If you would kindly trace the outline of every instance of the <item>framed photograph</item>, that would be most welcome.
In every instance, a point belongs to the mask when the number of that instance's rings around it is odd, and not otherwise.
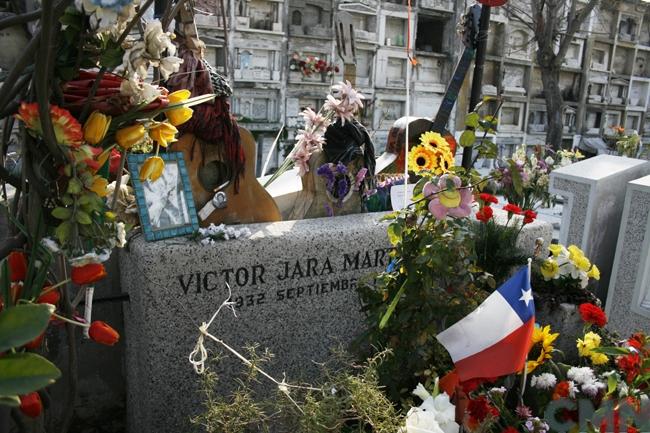
[[[130,171],[134,174],[132,178],[140,220],[145,239],[150,241],[190,234],[198,230],[199,226],[196,209],[193,199],[191,186],[182,152],[166,152],[159,155],[165,162],[163,174],[154,182],[149,181],[141,182],[138,175],[140,168],[150,154],[128,154],[128,160]]]

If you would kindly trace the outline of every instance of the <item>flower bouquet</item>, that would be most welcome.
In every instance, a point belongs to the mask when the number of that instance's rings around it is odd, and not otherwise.
[[[509,202],[515,204],[521,208],[535,210],[541,206],[550,206],[554,200],[548,190],[550,172],[557,168],[566,166],[585,157],[578,151],[561,150],[556,152],[536,145],[532,154],[528,154],[526,145],[522,143],[511,157],[504,160],[499,158],[496,162],[497,166],[490,174],[496,178],[499,192],[503,194]]]
[[[76,392],[77,330],[81,329],[85,338],[107,345],[117,344],[120,336],[111,326],[93,316],[92,304],[95,290],[108,275],[105,265],[114,247],[124,247],[131,224],[117,206],[130,200],[122,182],[127,152],[154,152],[136,175],[153,183],[162,174],[163,164],[158,154],[176,139],[177,127],[192,117],[191,105],[203,102],[212,96],[190,99],[186,90],[170,93],[159,81],[178,69],[181,59],[176,57],[173,36],[166,28],[172,17],[143,22],[142,17],[153,2],[83,0],[68,8],[69,2],[43,6],[39,13],[38,27],[20,62],[14,64],[3,83],[0,109],[8,132],[17,126],[21,158],[19,175],[0,169],[1,180],[14,186],[17,191],[5,210],[16,234],[7,241],[0,256],[0,345],[3,372],[9,372],[11,387],[4,387],[0,403],[19,407],[23,414],[30,417],[40,417],[45,387],[61,376],[61,372],[40,354],[49,336],[64,329],[67,334],[69,388],[67,406],[73,408]],[[69,411],[59,422],[66,427],[73,412]],[[145,80],[152,68],[154,78],[152,82]],[[49,339],[52,345],[62,337]],[[142,32],[134,31],[140,23]]]
[[[362,108],[364,96],[353,88],[349,82],[342,82],[332,86],[332,92],[321,109],[317,113],[307,107],[301,114],[305,121],[304,128],[298,131],[295,145],[279,169],[269,179],[264,186],[266,187],[291,168],[297,167],[298,175],[302,177],[303,188],[290,214],[290,218],[298,219],[338,214],[357,213],[363,210],[363,201],[366,184],[371,185],[374,174],[374,147],[367,131],[355,118],[355,114]],[[350,200],[353,196],[359,199]]]

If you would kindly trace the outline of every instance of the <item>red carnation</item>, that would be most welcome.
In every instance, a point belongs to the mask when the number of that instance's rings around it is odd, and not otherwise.
[[[492,208],[488,205],[487,205],[483,207],[476,213],[476,216],[477,220],[487,223],[493,216],[493,212]]]
[[[509,203],[503,207],[503,210],[507,211],[507,212],[519,215],[522,213],[522,209],[518,206],[514,204],[510,203]]]
[[[473,429],[484,421],[489,417],[495,418],[499,416],[500,414],[499,410],[495,407],[489,404],[485,396],[480,396],[475,399],[471,399],[468,404],[469,420],[470,427]]]
[[[509,426],[503,430],[502,433],[519,433],[519,432],[515,427]]]
[[[552,395],[552,400],[556,400],[568,397],[570,392],[570,385],[568,381],[560,381],[556,386]]]
[[[607,317],[604,311],[599,307],[593,304],[589,303],[582,303],[578,308],[580,314],[584,322],[593,324],[601,328],[607,324]]]
[[[532,210],[527,210],[523,211],[524,219],[523,223],[526,224],[532,223],[537,217],[537,213]]]
[[[498,204],[498,200],[495,196],[488,193],[481,193],[479,196],[480,200],[484,203],[485,203],[485,206],[490,206],[490,203]]]

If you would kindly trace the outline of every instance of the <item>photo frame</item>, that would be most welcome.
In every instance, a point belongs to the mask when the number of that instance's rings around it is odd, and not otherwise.
[[[199,223],[183,153],[179,152],[166,152],[159,155],[165,163],[165,167],[160,178],[153,182],[147,181],[141,182],[137,173],[150,154],[128,154],[128,160],[130,171],[137,174],[132,177],[138,212],[144,236],[147,241],[151,241],[191,234],[199,230]]]

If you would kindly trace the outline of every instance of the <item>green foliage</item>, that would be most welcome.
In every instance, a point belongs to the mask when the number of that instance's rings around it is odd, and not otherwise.
[[[223,391],[229,384],[220,383],[216,374],[210,370],[203,375],[202,388],[204,396],[204,411],[191,421],[196,425],[200,425],[209,433],[232,433],[267,432],[282,427],[282,431],[289,431],[297,433],[352,433],[357,432],[394,433],[404,424],[403,417],[386,397],[378,383],[377,368],[384,360],[387,354],[381,353],[361,365],[354,365],[349,357],[339,350],[334,358],[323,366],[313,386],[301,388],[289,387],[286,392],[278,390],[273,396],[261,389],[258,372],[251,367],[242,372],[242,376],[235,380],[235,388],[230,394]],[[257,347],[247,347],[248,357],[256,367],[265,367],[273,356],[267,351],[261,355],[257,354]]]
[[[54,307],[49,304],[25,304],[7,308],[0,313],[0,353],[12,348],[19,347],[31,341],[40,335],[48,325],[51,315],[54,311]]]
[[[45,331],[55,307],[48,304],[25,304],[6,308],[0,314],[0,352],[11,351],[0,357],[0,404],[15,405],[17,395],[25,394],[42,388],[54,382],[61,374],[60,370],[45,358],[33,353],[16,353],[15,349],[20,347],[36,338]]]
[[[360,287],[359,291],[367,317],[368,328],[358,341],[359,350],[366,356],[374,350],[388,349],[395,353],[377,368],[381,384],[386,386],[390,398],[397,401],[420,382],[427,384],[438,374],[452,366],[446,350],[435,339],[436,334],[474,309],[487,295],[478,288],[486,285],[486,277],[475,268],[474,235],[470,221],[466,219],[437,220],[428,213],[427,200],[422,200],[411,209],[394,214],[388,229],[389,240],[394,248],[391,252],[392,262],[387,271],[377,276],[373,283]],[[422,199],[421,192],[414,200]],[[422,191],[420,184],[415,191]]]
[[[490,281],[490,288],[493,289],[497,287],[507,279],[512,269],[526,263],[527,259],[522,250],[516,246],[517,239],[522,227],[516,224],[504,226],[496,223],[492,219],[485,223],[476,221],[472,225],[475,234],[476,261],[476,265],[493,276],[494,281]]]
[[[23,395],[40,389],[51,384],[61,376],[61,372],[56,366],[46,359],[41,356],[34,353],[12,353],[0,357],[0,396],[6,396]]]

